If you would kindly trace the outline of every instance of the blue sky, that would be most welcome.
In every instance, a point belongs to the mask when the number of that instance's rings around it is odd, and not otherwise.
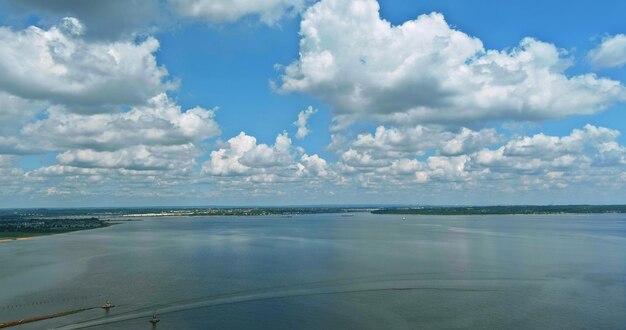
[[[0,0],[0,139],[0,207],[195,205],[417,204],[472,204],[623,203],[626,183],[626,24],[621,17],[626,5],[615,1],[449,1],[302,0],[242,1],[176,0],[92,1]]]

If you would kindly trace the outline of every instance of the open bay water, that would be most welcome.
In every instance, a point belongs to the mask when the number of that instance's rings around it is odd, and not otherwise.
[[[451,329],[465,328],[486,329],[626,329],[626,215],[406,216],[356,213],[353,217],[330,214],[283,217],[176,217],[148,218],[104,228],[0,244],[0,322],[75,309],[101,306],[107,299],[117,306],[108,312],[99,308],[68,316],[20,326],[19,329],[152,329],[149,318],[155,310],[161,320],[157,329]]]

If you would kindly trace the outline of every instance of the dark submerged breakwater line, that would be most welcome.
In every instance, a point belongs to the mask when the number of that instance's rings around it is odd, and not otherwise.
[[[6,328],[20,325],[34,322],[46,320],[54,318],[66,316],[70,315],[75,314],[89,310],[95,309],[97,307],[91,307],[89,308],[78,309],[74,310],[61,312],[47,315],[28,318],[0,323],[0,328]]]

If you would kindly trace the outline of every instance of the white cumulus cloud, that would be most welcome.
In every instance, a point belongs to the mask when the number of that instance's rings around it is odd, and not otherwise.
[[[73,0],[58,0],[54,1],[44,0],[6,0],[12,5],[11,9],[15,9],[18,14],[35,14],[52,20],[69,15],[80,20],[83,27],[83,31],[90,38],[111,40],[130,35],[138,31],[146,31],[152,22],[162,21],[159,14],[161,7],[160,1],[148,0],[117,0],[95,1]]]
[[[286,133],[280,134],[277,137],[274,145],[270,146],[265,144],[257,144],[256,138],[241,132],[240,134],[228,140],[221,149],[211,152],[210,160],[203,165],[202,172],[214,175],[221,175],[225,176],[238,175],[246,175],[264,172],[271,167],[288,166],[292,160],[291,140]]]
[[[587,58],[592,65],[597,69],[608,68],[616,68],[624,66],[626,63],[626,34],[618,34],[603,39],[600,45],[593,49],[587,54]]]
[[[298,139],[302,139],[311,133],[311,130],[307,126],[308,121],[311,115],[315,114],[317,111],[310,105],[306,110],[299,112],[297,120],[293,124],[297,127],[297,131],[295,137]]]
[[[398,125],[425,123],[469,125],[496,119],[536,120],[599,112],[616,102],[626,100],[626,90],[620,82],[597,77],[591,74],[568,77],[565,72],[573,60],[564,56],[564,52],[553,45],[526,37],[513,50],[486,50],[480,40],[450,27],[441,14],[435,12],[395,26],[380,18],[378,1],[372,0],[347,1],[341,0],[322,0],[305,11],[301,24],[300,58],[286,67],[276,87],[283,92],[304,92],[318,97],[332,106],[339,128],[357,120],[368,119]]]
[[[211,152],[210,157],[202,166],[202,173],[207,177],[228,177],[231,184],[239,182],[271,184],[293,182],[302,182],[306,177],[308,185],[322,179],[331,179],[335,178],[334,170],[326,161],[317,154],[309,155],[300,151],[293,147],[292,142],[287,133],[277,135],[274,145],[259,144],[255,137],[242,133],[228,140],[217,150]]]
[[[169,2],[181,16],[186,17],[203,20],[213,23],[227,23],[236,21],[247,16],[256,16],[265,24],[272,25],[282,17],[287,14],[300,12],[303,8],[306,2],[305,0],[211,0],[169,0]]]
[[[493,171],[518,172],[538,172],[579,169],[594,166],[613,166],[618,168],[626,164],[625,158],[626,154],[626,149],[617,142],[619,131],[587,124],[583,129],[574,129],[571,134],[563,137],[550,136],[540,133],[533,136],[519,137],[513,139],[496,150],[484,149],[476,153],[473,157],[476,163]]]
[[[157,64],[155,53],[159,47],[159,42],[151,37],[139,42],[131,41],[97,42],[83,39],[80,35],[83,30],[82,24],[74,18],[65,18],[61,23],[46,30],[35,26],[16,31],[7,27],[0,27],[0,91],[25,99],[42,100],[57,104],[68,105],[72,111],[101,111],[100,105],[126,105],[141,104],[147,99],[172,87],[171,83],[165,81],[167,70]]]
[[[126,112],[95,114],[90,115],[69,113],[63,108],[49,108],[47,118],[35,122],[27,125],[22,129],[22,134],[30,139],[39,141],[38,145],[53,150],[65,148],[87,148],[97,150],[115,150],[134,145],[178,145],[201,141],[219,134],[220,130],[218,125],[214,120],[215,110],[208,110],[198,107],[183,112],[180,107],[164,94],[160,94],[147,101],[147,105],[137,106]]]
[[[339,172],[356,183],[373,191],[383,190],[387,187],[421,189],[461,189],[469,191],[490,190],[504,192],[544,189],[559,189],[589,186],[616,189],[614,177],[621,177],[626,170],[626,148],[617,141],[620,131],[586,124],[582,129],[574,129],[570,134],[563,136],[553,136],[540,133],[530,136],[511,137],[507,141],[489,130],[476,132],[464,129],[455,134],[448,132],[427,131],[423,128],[405,129],[379,127],[375,134],[360,135],[353,141],[347,143],[348,150],[342,152],[336,165]],[[460,150],[458,141],[469,138],[478,141],[477,136],[485,136],[480,143],[471,143],[461,154],[441,152],[453,141],[453,151]],[[429,135],[433,139],[420,141]]]
[[[350,144],[350,148],[358,150],[365,150],[373,152],[379,157],[390,158],[397,158],[409,156],[420,156],[429,151],[435,151],[444,155],[456,155],[468,153],[499,142],[500,138],[494,129],[483,129],[479,131],[475,131],[465,128],[461,128],[457,133],[418,125],[414,127],[389,128],[384,126],[377,127],[374,134],[359,134],[355,140]]]
[[[92,168],[111,168],[115,169],[120,168],[132,170],[166,170],[182,172],[187,172],[193,169],[195,162],[195,158],[200,152],[193,144],[189,144],[169,146],[145,146],[143,145],[133,146],[113,151],[98,151],[87,149],[69,150],[58,155],[57,159],[61,165],[67,165],[75,167]]]

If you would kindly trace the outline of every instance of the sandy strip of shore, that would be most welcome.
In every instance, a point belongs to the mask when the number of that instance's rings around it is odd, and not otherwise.
[[[4,243],[16,241],[26,240],[30,240],[41,237],[43,236],[31,236],[33,237],[28,237],[10,238],[4,238],[0,239],[0,243]]]

